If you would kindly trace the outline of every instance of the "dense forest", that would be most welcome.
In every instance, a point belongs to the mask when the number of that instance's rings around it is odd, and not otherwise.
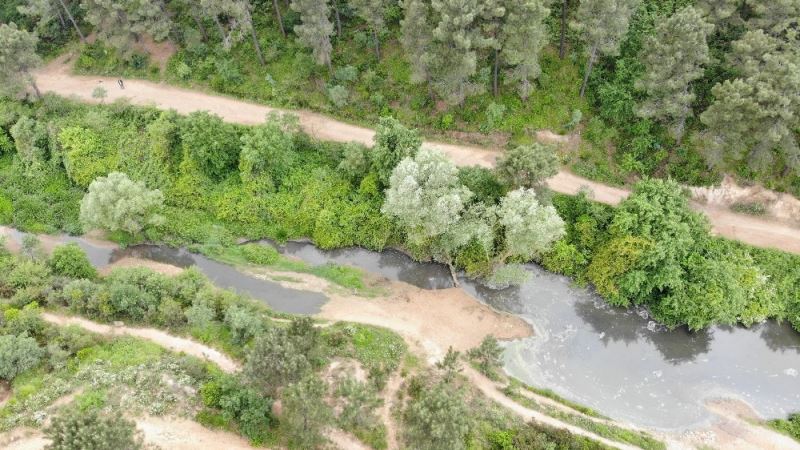
[[[69,40],[97,38],[82,48],[76,69],[85,73],[120,74],[166,80],[179,84],[207,86],[218,91],[287,107],[307,107],[368,124],[387,114],[427,133],[501,144],[528,144],[535,130],[548,128],[558,132],[579,129],[584,139],[579,147],[560,155],[577,173],[603,181],[621,183],[648,175],[667,176],[692,185],[716,181],[724,171],[796,194],[800,193],[798,129],[800,122],[800,75],[797,36],[800,5],[794,0],[764,2],[748,0],[457,1],[334,0],[328,1],[203,0],[200,9],[185,1],[148,0],[119,4],[101,0],[15,1],[3,2],[0,19],[38,33],[40,54],[55,55]],[[142,46],[144,37],[173,42],[178,47],[163,71]]]

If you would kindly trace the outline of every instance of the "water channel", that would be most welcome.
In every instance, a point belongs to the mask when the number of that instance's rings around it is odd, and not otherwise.
[[[703,332],[691,333],[683,329],[669,331],[648,318],[646,311],[611,307],[590,291],[573,286],[568,279],[550,273],[530,264],[531,279],[521,287],[494,290],[466,278],[460,279],[462,288],[478,299],[496,308],[522,317],[534,326],[535,336],[507,344],[505,354],[506,372],[535,386],[549,388],[567,398],[588,405],[613,418],[642,426],[666,429],[684,429],[702,425],[710,416],[703,406],[703,400],[719,397],[737,398],[747,402],[766,418],[781,417],[800,408],[800,335],[787,325],[770,321],[751,327],[713,327]],[[151,245],[136,246],[121,250],[99,246],[85,239],[65,236],[62,240],[77,242],[95,265],[100,266],[131,256],[186,267],[195,265],[218,286],[233,289],[268,303],[274,309],[291,313],[315,314],[326,300],[325,295],[284,288],[277,283],[248,276],[226,265],[183,250]],[[329,262],[352,265],[394,280],[404,281],[425,289],[439,289],[453,286],[447,269],[439,265],[417,263],[402,253],[391,250],[380,253],[358,248],[323,251],[309,243],[290,242],[280,250],[314,264]],[[20,239],[20,233],[12,232],[12,239]]]

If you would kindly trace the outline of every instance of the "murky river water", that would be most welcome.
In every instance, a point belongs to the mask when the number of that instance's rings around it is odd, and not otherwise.
[[[668,331],[649,319],[645,311],[610,307],[590,291],[572,286],[568,280],[531,265],[532,278],[523,286],[496,291],[468,279],[461,279],[463,288],[478,299],[498,309],[522,316],[535,327],[536,336],[507,344],[505,355],[506,372],[536,386],[550,388],[565,397],[590,406],[611,417],[639,425],[666,429],[689,428],[701,424],[710,417],[702,405],[705,398],[730,397],[747,401],[762,415],[768,418],[785,416],[788,412],[800,409],[800,335],[788,326],[770,321],[748,329],[740,327],[714,327],[704,332],[692,333],[682,329]],[[282,288],[279,284],[245,275],[228,266],[188,252],[156,246],[137,246],[122,250],[103,248],[79,238],[65,237],[83,247],[94,264],[102,266],[126,256],[134,256],[185,267],[195,265],[215,283],[261,299],[277,310],[294,313],[315,313],[326,300],[324,295]],[[390,251],[379,253],[357,248],[322,251],[307,243],[287,243],[281,250],[316,265],[330,261],[354,266],[430,290],[452,286],[448,270],[440,265],[416,263],[400,252]]]

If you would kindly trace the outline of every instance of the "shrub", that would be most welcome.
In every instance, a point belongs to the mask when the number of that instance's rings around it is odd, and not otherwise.
[[[554,244],[552,248],[542,259],[542,264],[547,270],[572,277],[577,277],[583,274],[586,269],[587,259],[574,245],[569,243],[565,240],[561,239]]]
[[[223,122],[220,117],[204,112],[194,112],[181,121],[180,130],[180,136],[185,155],[208,177],[218,180],[223,178],[237,163],[239,156],[240,140],[234,126]]]
[[[33,338],[26,335],[2,335],[0,338],[0,378],[11,381],[18,375],[38,365],[41,359],[44,355],[44,351]]]
[[[94,407],[84,411],[78,408],[70,408],[55,416],[52,422],[45,430],[45,436],[53,441],[45,448],[51,450],[101,450],[112,449],[137,450],[143,448],[141,433],[136,430],[134,422],[124,419],[119,413],[115,414],[101,413]]]
[[[13,207],[12,200],[6,196],[2,193],[0,193],[0,224],[6,225],[11,223],[13,220]]]
[[[246,308],[236,305],[232,305],[226,310],[224,320],[225,324],[230,328],[233,341],[237,344],[244,344],[257,335],[261,331],[263,326],[260,317],[252,311]]]
[[[337,108],[342,108],[347,105],[349,98],[349,92],[347,88],[341,85],[336,85],[329,88],[327,92],[330,100]]]
[[[479,346],[470,350],[467,354],[470,359],[475,362],[481,372],[491,378],[497,378],[497,370],[503,365],[502,356],[503,350],[499,345],[497,340],[494,336],[490,335],[484,338]]]
[[[259,265],[270,265],[276,263],[280,257],[279,252],[271,246],[267,245],[253,244],[251,243],[240,246],[240,251],[245,260],[251,263]]]
[[[68,244],[59,246],[54,249],[49,261],[49,264],[53,273],[73,278],[78,278],[93,279],[98,275],[96,270],[87,257],[85,252],[75,243]]]

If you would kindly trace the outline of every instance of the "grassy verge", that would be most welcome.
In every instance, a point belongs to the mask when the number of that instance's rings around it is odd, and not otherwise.
[[[505,388],[504,393],[521,405],[540,412],[552,417],[579,427],[603,437],[619,442],[631,444],[639,447],[645,450],[665,450],[666,446],[663,442],[656,440],[646,433],[639,431],[635,431],[615,426],[608,423],[596,421],[582,415],[566,412],[559,408],[537,402],[534,400],[524,396],[515,389],[511,388]]]
[[[768,421],[767,424],[772,428],[791,437],[800,443],[800,413],[795,413],[790,415],[789,415],[787,419],[776,419]]]

